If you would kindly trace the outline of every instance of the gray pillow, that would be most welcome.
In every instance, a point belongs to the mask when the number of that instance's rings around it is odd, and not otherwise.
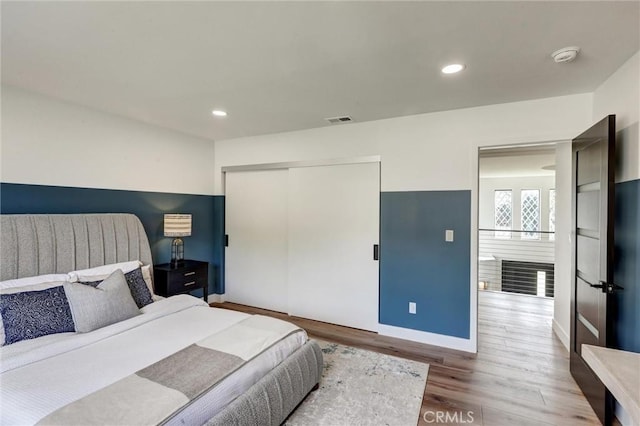
[[[134,317],[140,313],[138,308],[132,296],[122,271],[118,269],[96,287],[86,285],[78,283],[68,283],[64,285],[77,332],[87,332]]]
[[[140,266],[138,268],[124,274],[125,279],[129,287],[132,296],[139,309],[153,302],[152,295],[144,278]],[[100,286],[101,280],[96,281],[78,281],[82,284],[94,287]]]

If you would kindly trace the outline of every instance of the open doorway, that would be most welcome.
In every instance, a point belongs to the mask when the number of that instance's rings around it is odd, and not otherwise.
[[[478,289],[482,291],[503,292],[518,295],[526,295],[553,299],[554,294],[555,230],[555,145],[543,145],[512,148],[490,149],[481,149],[479,159],[479,239]]]
[[[495,148],[481,148],[479,152],[478,231],[478,312],[480,325],[483,321],[496,326],[509,327],[503,338],[510,341],[510,346],[519,346],[535,337],[539,341],[535,346],[551,345],[550,350],[559,350],[559,342],[552,337],[552,324],[554,316],[554,298],[556,287],[555,261],[556,227],[556,143],[549,144]]]

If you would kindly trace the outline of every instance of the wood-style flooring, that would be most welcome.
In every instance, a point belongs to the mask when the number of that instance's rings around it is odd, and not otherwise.
[[[549,299],[482,291],[479,293],[478,338],[479,349],[476,355],[379,335],[375,333],[291,316],[281,313],[230,303],[213,303],[212,306],[272,316],[290,321],[305,329],[311,337],[428,363],[430,367],[418,425],[440,424],[505,425],[523,426],[534,425],[600,425],[598,420],[570,374],[568,353],[551,328],[553,301]]]

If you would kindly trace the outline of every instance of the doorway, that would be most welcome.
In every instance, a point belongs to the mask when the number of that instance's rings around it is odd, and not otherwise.
[[[479,154],[479,180],[478,291],[500,292],[516,295],[524,295],[549,299],[552,312],[555,287],[555,256],[556,202],[555,167],[556,144],[503,148],[482,148]]]
[[[566,357],[569,333],[558,327],[556,319],[558,311],[568,311],[568,264],[560,253],[556,257],[556,249],[569,242],[556,238],[556,230],[566,230],[571,200],[566,200],[568,191],[567,180],[569,176],[570,154],[569,141],[529,145],[481,148],[479,152],[478,185],[478,343],[479,353],[498,349],[506,354],[513,350],[521,351],[533,359],[550,356],[559,359]],[[556,306],[556,295],[559,303],[567,307]],[[558,260],[567,264],[559,264]]]

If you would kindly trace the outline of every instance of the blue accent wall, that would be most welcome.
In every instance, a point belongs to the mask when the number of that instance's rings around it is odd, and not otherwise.
[[[617,310],[614,328],[615,345],[621,349],[640,353],[640,179],[616,184],[615,189],[615,245],[614,282],[625,289],[616,293],[616,302]]]
[[[470,269],[470,191],[381,192],[380,269],[380,322],[384,324],[469,339]],[[193,214],[193,234],[185,239],[185,257],[210,262],[209,285],[210,293],[224,294],[224,196],[215,196],[0,183],[0,214],[104,213],[123,212],[137,214],[149,237],[154,263],[164,263],[170,260],[170,238],[163,237],[162,222],[164,213],[181,212]],[[614,280],[625,289],[616,295],[617,316],[614,328],[616,347],[640,353],[640,179],[616,184],[615,253]],[[446,228],[455,230],[455,241],[449,244],[443,240]],[[417,315],[407,313],[409,301],[417,302]]]
[[[380,323],[395,326],[469,339],[470,335],[470,277],[471,191],[432,191],[386,192],[381,193],[380,268]],[[445,242],[446,229],[454,230],[454,242]],[[408,310],[409,302],[417,302],[417,314],[409,314]]]
[[[184,238],[185,258],[210,262],[209,279],[209,293],[220,293],[224,291],[223,274],[223,266],[224,196],[215,196],[86,188],[0,183],[0,214],[60,214],[83,213],[132,213],[138,216],[144,227],[148,237],[154,263],[158,264],[170,261],[171,239],[163,236],[163,213],[192,213],[192,236]],[[201,296],[202,291],[193,291],[193,295]]]

